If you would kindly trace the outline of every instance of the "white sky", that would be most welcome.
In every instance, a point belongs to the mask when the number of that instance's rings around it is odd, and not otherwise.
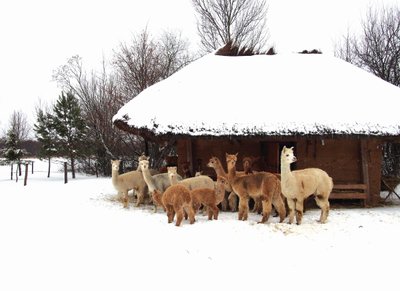
[[[67,59],[76,54],[81,56],[88,69],[99,66],[104,55],[107,59],[120,42],[129,41],[134,33],[140,31],[147,25],[151,32],[156,33],[164,29],[180,30],[191,42],[194,48],[198,42],[195,15],[190,0],[175,0],[171,1],[159,0],[45,0],[17,0],[13,1],[1,1],[0,9],[0,132],[7,126],[9,117],[14,110],[25,111],[31,123],[35,122],[34,109],[39,100],[56,100],[60,92],[51,78],[53,70],[66,63]],[[365,12],[365,8],[371,3],[385,3],[394,2],[400,4],[400,0],[324,0],[293,0],[289,1],[269,0],[269,8],[268,23],[271,36],[270,40],[279,52],[318,48],[327,53],[331,53],[334,40],[346,31],[347,26],[356,28]]]

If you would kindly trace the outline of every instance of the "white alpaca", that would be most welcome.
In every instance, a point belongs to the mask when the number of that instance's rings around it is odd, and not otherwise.
[[[146,183],[148,187],[150,195],[155,191],[153,190],[157,190],[162,194],[171,184],[168,173],[164,173],[158,174],[152,176],[149,167],[149,162],[147,159],[143,159],[139,161],[139,167],[143,175],[144,180]],[[153,202],[154,206],[154,212],[157,212],[157,204]],[[179,182],[183,178],[179,175],[177,175],[177,179]]]
[[[289,148],[283,147],[281,154],[281,183],[282,193],[287,199],[289,210],[289,223],[293,223],[295,211],[297,224],[301,224],[303,213],[303,203],[306,198],[313,194],[315,195],[315,200],[317,204],[321,209],[321,213],[319,222],[324,223],[326,222],[329,212],[329,196],[333,187],[333,182],[331,177],[323,170],[316,168],[307,168],[302,170],[290,171],[290,164],[297,160],[293,153],[293,147]]]
[[[131,171],[120,175],[119,170],[120,160],[111,160],[112,168],[112,183],[114,187],[118,191],[118,195],[122,195],[123,202],[124,208],[128,208],[128,191],[133,190],[137,191],[137,199],[136,206],[139,206],[144,200],[144,198],[147,193],[147,186],[144,180],[141,172],[135,171]]]

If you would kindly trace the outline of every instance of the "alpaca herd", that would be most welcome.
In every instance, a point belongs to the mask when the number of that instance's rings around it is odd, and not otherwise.
[[[112,160],[112,183],[121,199],[125,208],[128,208],[128,191],[132,190],[137,194],[136,206],[140,206],[144,201],[146,194],[152,201],[156,213],[158,205],[167,213],[168,223],[172,223],[176,217],[176,226],[180,226],[184,218],[189,220],[190,224],[195,223],[195,217],[201,207],[207,212],[209,220],[218,219],[219,210],[218,205],[225,212],[229,204],[231,211],[236,211],[238,203],[238,219],[244,221],[248,219],[249,207],[249,200],[254,199],[254,207],[252,211],[261,213],[262,217],[259,223],[267,222],[274,207],[278,215],[281,224],[287,216],[287,208],[289,213],[288,223],[293,224],[295,216],[297,225],[302,223],[304,199],[314,194],[316,204],[321,208],[320,223],[326,223],[329,212],[329,196],[333,187],[332,178],[323,170],[316,168],[309,168],[301,170],[291,171],[290,164],[297,161],[292,148],[283,147],[281,154],[281,173],[260,172],[252,170],[252,165],[256,159],[247,157],[243,159],[244,171],[236,171],[237,154],[226,154],[226,172],[220,160],[216,157],[211,157],[207,166],[214,169],[217,176],[216,182],[208,176],[197,173],[195,177],[187,177],[187,168],[183,179],[177,172],[177,167],[167,167],[167,173],[157,173],[149,167],[149,158],[144,156],[140,157],[138,169],[124,174],[119,174],[119,160]]]

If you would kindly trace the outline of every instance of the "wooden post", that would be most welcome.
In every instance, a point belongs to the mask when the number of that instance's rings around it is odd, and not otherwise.
[[[13,180],[13,163],[11,163],[11,180]]]
[[[367,204],[371,204],[371,197],[370,188],[369,169],[369,164],[368,147],[367,140],[363,139],[361,139],[361,156],[362,166],[363,182],[366,186],[367,201],[366,199]]]
[[[28,167],[29,163],[27,162],[25,162],[25,173],[24,182],[24,186],[28,185],[27,184],[28,172]]]
[[[32,166],[31,171],[32,175],[34,172],[34,161],[31,161]]]
[[[18,182],[18,169],[19,169],[18,165],[17,165],[15,173],[16,175],[15,174],[16,178],[16,182]]]
[[[21,176],[22,175],[21,164],[20,160],[19,162],[18,160],[18,164],[19,176]]]
[[[67,169],[67,162],[64,162],[64,183],[66,184],[68,182]]]
[[[48,173],[47,178],[51,177],[50,176],[50,171],[51,163],[51,159],[49,156],[48,161]]]

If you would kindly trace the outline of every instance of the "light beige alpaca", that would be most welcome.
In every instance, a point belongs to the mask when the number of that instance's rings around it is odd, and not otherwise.
[[[297,160],[293,153],[293,147],[287,148],[284,146],[281,153],[281,181],[282,193],[287,199],[289,210],[289,223],[293,223],[294,219],[294,215],[296,212],[296,220],[297,224],[301,224],[303,213],[303,208],[304,200],[311,195],[314,194],[316,203],[321,209],[321,213],[319,222],[324,223],[326,222],[329,212],[329,196],[333,187],[333,182],[331,177],[323,170],[316,168],[307,168],[307,169],[291,171],[289,165]]]
[[[195,214],[199,209],[201,205],[207,208],[208,214],[208,218],[210,221],[214,217],[215,220],[217,220],[219,211],[217,205],[222,202],[225,196],[225,187],[230,184],[227,179],[223,177],[217,176],[217,182],[215,182],[215,189],[201,188],[195,189],[190,192],[192,200],[193,210],[194,208]]]
[[[119,170],[120,160],[111,160],[112,168],[112,183],[114,187],[118,192],[118,195],[122,195],[123,202],[124,208],[128,208],[128,190],[135,190],[137,194],[137,199],[136,206],[139,206],[144,200],[145,195],[148,193],[148,189],[143,177],[142,173],[137,171],[131,171],[120,175]]]
[[[205,188],[214,189],[214,181],[209,177],[205,175],[202,175],[185,179],[178,181],[177,167],[167,167],[169,177],[172,185],[176,184],[180,184],[185,186],[186,187],[190,190],[196,189],[199,188]]]
[[[171,184],[168,174],[169,173],[164,173],[153,175],[152,176],[149,167],[149,161],[148,159],[144,159],[142,158],[139,162],[139,166],[143,175],[144,180],[147,184],[150,195],[156,190],[160,191],[162,194]],[[157,212],[157,204],[153,203],[154,205],[154,212]],[[179,175],[177,175],[177,179],[179,182],[183,178]]]
[[[193,224],[195,221],[195,215],[194,211],[192,207],[192,203],[191,199],[190,192],[184,185],[177,184],[169,186],[163,194],[159,191],[157,189],[153,191],[152,195],[153,201],[159,205],[163,206],[166,210],[168,219],[168,223],[172,223],[174,219],[175,213],[177,217],[176,226],[180,226],[181,223],[186,213],[189,217],[190,224]]]
[[[266,172],[259,172],[254,174],[241,176],[236,175],[236,170],[237,154],[226,154],[226,159],[228,171],[228,179],[234,192],[239,196],[239,209],[238,216],[239,220],[247,220],[249,208],[248,201],[251,196],[254,199],[260,198],[262,202],[262,206],[263,210],[261,223],[267,222],[273,205],[278,212],[280,217],[280,223],[286,218],[286,210],[282,199],[280,183],[279,179],[273,174]]]

